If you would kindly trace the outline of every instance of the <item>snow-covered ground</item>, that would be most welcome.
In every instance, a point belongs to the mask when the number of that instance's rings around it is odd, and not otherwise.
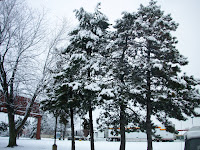
[[[17,140],[17,144],[20,145],[14,148],[8,148],[6,147],[8,143],[8,137],[0,137],[0,150],[14,150],[12,149],[19,150],[51,150],[53,145],[54,141],[53,139],[42,138],[41,140],[37,140],[25,138],[21,138]],[[154,150],[184,150],[184,142],[180,142],[176,141],[177,142],[154,142],[153,145]],[[120,143],[118,142],[97,141],[96,141],[95,144],[95,150],[119,150],[119,147]],[[132,149],[139,150],[146,150],[147,146],[146,142],[127,142],[126,145],[126,150],[134,150]],[[57,140],[57,150],[71,150],[71,141],[65,140],[66,141],[61,141]],[[76,150],[90,150],[90,145],[89,141],[76,141]]]

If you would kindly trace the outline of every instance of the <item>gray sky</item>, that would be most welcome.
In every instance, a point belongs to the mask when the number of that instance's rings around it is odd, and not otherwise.
[[[178,39],[179,43],[177,45],[178,50],[179,48],[180,53],[187,57],[189,61],[189,65],[183,68],[183,71],[188,73],[189,75],[193,75],[198,78],[200,78],[200,69],[198,68],[200,64],[199,54],[200,34],[200,0],[158,0],[158,5],[160,5],[162,10],[164,10],[166,14],[170,13],[175,21],[180,24],[178,29],[175,33]],[[109,19],[112,24],[115,20],[121,17],[121,13],[124,11],[132,12],[137,10],[140,4],[147,5],[150,0],[71,0],[27,0],[33,8],[42,8],[44,7],[47,12],[48,16],[51,21],[62,19],[63,17],[67,18],[70,22],[70,24],[75,24],[77,20],[75,19],[75,15],[73,12],[74,9],[78,9],[82,7],[88,11],[93,11],[97,3],[101,2],[102,11]]]

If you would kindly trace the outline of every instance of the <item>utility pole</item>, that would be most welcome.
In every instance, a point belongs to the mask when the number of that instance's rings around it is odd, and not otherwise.
[[[191,116],[192,120],[192,127],[193,125],[193,120],[194,116]]]

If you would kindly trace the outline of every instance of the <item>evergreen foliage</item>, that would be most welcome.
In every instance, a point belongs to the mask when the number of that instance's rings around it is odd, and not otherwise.
[[[96,8],[94,13],[87,12],[82,8],[79,10],[75,10],[76,16],[79,22],[78,26],[75,30],[70,33],[71,38],[70,40],[70,44],[66,50],[65,54],[70,55],[71,62],[69,67],[77,66],[77,69],[72,76],[72,82],[67,84],[71,85],[73,91],[78,91],[78,95],[79,95],[81,99],[80,103],[82,112],[83,111],[89,112],[90,129],[91,143],[91,149],[94,150],[93,124],[92,116],[92,112],[95,108],[95,107],[101,103],[98,99],[98,94],[101,90],[101,86],[103,85],[102,80],[102,70],[99,69],[102,68],[102,64],[104,49],[106,42],[107,29],[109,25],[108,20],[100,11],[100,4],[98,4]]]
[[[146,130],[148,139],[148,149],[152,149],[152,137],[153,133],[151,129],[155,126],[150,117],[154,116],[166,127],[167,131],[176,132],[170,118],[174,118],[180,120],[186,120],[186,116],[196,115],[195,109],[199,106],[200,95],[196,87],[200,82],[193,77],[190,77],[185,74],[181,75],[181,67],[187,65],[188,63],[187,59],[182,55],[179,52],[176,48],[177,40],[172,33],[177,30],[178,24],[173,21],[171,15],[165,15],[156,2],[152,0],[148,6],[141,5],[137,12],[131,13],[124,12],[122,19],[117,20],[115,26],[116,30],[114,39],[110,45],[112,61],[116,63],[112,63],[112,68],[110,73],[115,84],[110,83],[114,88],[109,90],[113,92],[111,98],[114,99],[110,104],[105,106],[105,114],[101,117],[108,121],[108,125],[115,124],[119,126],[120,105],[124,103],[126,108],[130,102],[134,106],[132,110],[146,111],[145,117],[147,121],[141,120],[140,128]],[[136,117],[142,118],[138,112],[136,111],[132,121],[136,122],[134,120],[139,121]],[[117,93],[118,100],[114,98]],[[128,122],[124,120],[126,126]],[[123,94],[124,97],[120,99]],[[126,114],[125,116],[130,116]]]
[[[131,40],[132,34],[128,32],[131,30],[132,20],[128,17],[132,17],[130,15],[128,16],[124,15],[122,19],[117,20],[115,27],[116,31],[111,33],[111,39],[110,43],[107,47],[109,53],[107,55],[107,65],[108,71],[106,75],[107,79],[106,89],[101,92],[101,97],[108,100],[105,103],[102,108],[105,110],[101,115],[98,121],[100,124],[100,128],[105,128],[105,126],[113,128],[116,133],[121,135],[121,141],[120,150],[125,150],[125,129],[128,125],[133,127],[138,126],[143,119],[140,114],[137,107],[133,106],[139,106],[139,104],[136,100],[136,96],[135,91],[137,87],[137,83],[140,77],[136,76],[135,68],[130,62],[131,57],[129,54],[133,53],[131,47],[133,46]]]
[[[102,79],[103,69],[100,69],[104,60],[103,54],[105,53],[104,48],[106,41],[107,29],[109,25],[107,22],[107,18],[100,12],[100,4],[98,4],[96,8],[94,13],[87,12],[82,8],[79,10],[75,10],[76,16],[79,22],[78,27],[70,33],[70,43],[69,45],[60,56],[62,59],[57,64],[57,69],[53,70],[54,75],[53,80],[51,84],[47,90],[48,96],[50,100],[43,101],[43,106],[49,106],[48,110],[55,110],[64,111],[70,113],[78,113],[82,116],[88,112],[89,112],[90,123],[91,149],[94,149],[93,129],[92,118],[92,112],[95,108],[100,102],[98,98],[98,94],[101,90],[101,86],[103,85]]]
[[[175,118],[179,120],[185,120],[184,114],[187,115],[195,114],[194,109],[198,104],[199,95],[198,91],[194,88],[199,82],[192,77],[190,77],[185,74],[181,76],[181,66],[184,66],[188,64],[187,59],[182,55],[178,51],[175,46],[178,42],[176,38],[172,34],[173,31],[176,31],[178,24],[174,22],[170,15],[165,15],[163,11],[161,11],[159,6],[157,6],[155,1],[151,1],[147,7],[141,6],[136,14],[132,14],[136,17],[133,25],[132,23],[132,28],[134,29],[133,36],[133,40],[135,44],[135,49],[136,55],[134,60],[133,58],[133,64],[139,68],[143,72],[139,75],[143,77],[143,82],[140,84],[147,84],[147,75],[150,71],[150,91],[151,95],[152,115],[156,115],[158,120],[159,120],[168,127],[167,119],[171,118]],[[145,90],[146,94],[148,89],[146,86]],[[191,107],[186,106],[189,104]],[[148,96],[144,96],[144,100],[145,98]]]
[[[170,122],[169,118],[174,118],[180,120],[184,120],[186,119],[184,115],[188,115],[195,114],[194,108],[199,106],[199,94],[195,87],[199,82],[192,77],[188,77],[185,73],[183,76],[180,75],[181,71],[181,66],[184,66],[188,64],[187,59],[182,55],[178,51],[175,46],[178,42],[176,38],[171,33],[177,30],[178,24],[174,22],[170,15],[165,15],[163,11],[161,11],[160,7],[156,5],[156,2],[152,0],[147,7],[141,5],[136,13],[125,13],[125,16],[130,20],[128,21],[132,23],[130,29],[126,31],[126,32],[131,34],[130,43],[132,44],[130,48],[133,52],[129,54],[131,64],[135,68],[136,74],[140,76],[136,81],[138,85],[135,91],[139,96],[139,99],[135,100],[145,107],[142,107],[147,111],[146,118],[146,125],[148,144],[148,149],[152,150],[152,127],[153,123],[151,120],[151,116],[154,115],[161,123],[165,125],[166,129],[170,131],[174,131],[172,122]]]
[[[196,87],[200,82],[193,77],[181,72],[181,68],[189,63],[187,60],[176,48],[177,40],[173,34],[176,30],[178,25],[170,15],[164,13],[154,0],[151,0],[148,6],[141,5],[137,12],[130,13],[124,12],[122,18],[116,21],[114,27],[115,31],[108,32],[109,25],[108,20],[100,11],[100,4],[98,4],[93,14],[86,11],[82,8],[74,11],[79,22],[78,26],[70,33],[70,44],[60,56],[63,59],[58,59],[56,69],[52,71],[54,75],[53,79],[47,91],[50,101],[44,103],[51,111],[58,110],[70,114],[78,113],[84,115],[89,111],[89,122],[85,121],[85,128],[90,128],[91,144],[91,149],[94,150],[93,128],[92,111],[98,106],[104,109],[98,121],[101,129],[109,127],[114,128],[116,132],[121,134],[121,141],[120,150],[125,150],[125,135],[126,127],[134,127],[139,126],[142,131],[146,131],[148,143],[148,150],[152,150],[152,135],[154,135],[152,129],[157,125],[152,122],[151,117],[153,116],[164,125],[169,132],[176,132],[170,118],[174,118],[180,120],[186,120],[187,116],[196,115],[195,108],[199,107],[200,95]],[[120,127],[120,131],[116,130]]]

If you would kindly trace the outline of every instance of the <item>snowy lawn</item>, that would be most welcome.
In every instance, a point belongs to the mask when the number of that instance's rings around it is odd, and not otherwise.
[[[54,141],[53,139],[43,138],[41,140],[37,140],[25,138],[21,138],[17,140],[17,144],[20,145],[14,148],[8,148],[6,147],[8,143],[8,137],[0,137],[0,150],[14,150],[12,149],[19,150],[52,150],[52,146]],[[184,142],[154,142],[153,145],[154,150],[184,150]],[[115,142],[97,141],[99,142],[95,142],[95,150],[119,150],[119,142]],[[146,150],[147,145],[146,142],[127,142],[126,145],[126,150]],[[65,140],[66,141],[61,141],[57,140],[57,150],[71,150],[71,141]],[[90,150],[90,145],[89,141],[76,141],[76,150]]]

